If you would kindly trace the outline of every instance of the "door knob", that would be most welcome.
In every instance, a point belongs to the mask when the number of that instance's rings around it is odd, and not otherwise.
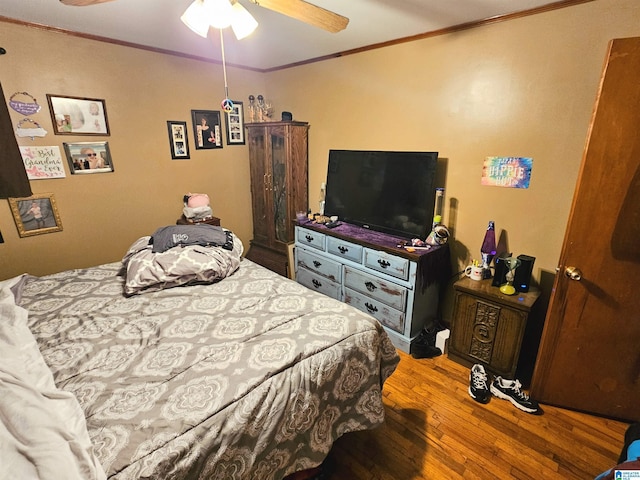
[[[582,277],[582,272],[576,267],[570,266],[565,268],[565,275],[572,280],[579,281],[580,281]]]

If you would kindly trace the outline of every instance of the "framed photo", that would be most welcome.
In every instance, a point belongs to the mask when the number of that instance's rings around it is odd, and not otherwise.
[[[47,99],[56,135],[110,135],[105,104],[104,100],[79,97],[60,96],[47,94]]]
[[[198,110],[191,110],[192,116],[196,149],[208,149],[223,148],[221,126],[221,118],[220,111]]]
[[[63,144],[71,174],[89,174],[113,172],[114,168],[109,148],[108,142],[90,142],[68,143],[64,142]]]
[[[225,112],[226,127],[227,135],[227,145],[245,145],[244,117],[243,108],[243,103],[239,101],[233,101],[234,107],[232,112]]]
[[[167,121],[170,148],[172,159],[190,159],[187,133],[187,126],[186,122],[178,121]]]
[[[20,237],[25,237],[35,235],[62,231],[62,225],[53,194],[48,193],[46,194],[36,194],[29,197],[13,198],[8,199],[10,206],[18,231]]]

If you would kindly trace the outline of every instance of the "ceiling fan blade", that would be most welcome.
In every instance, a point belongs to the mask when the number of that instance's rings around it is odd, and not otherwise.
[[[60,0],[61,3],[65,5],[72,6],[87,6],[95,4],[108,2],[113,0]]]
[[[302,0],[251,0],[258,5],[304,22],[331,32],[335,33],[345,29],[350,19]]]

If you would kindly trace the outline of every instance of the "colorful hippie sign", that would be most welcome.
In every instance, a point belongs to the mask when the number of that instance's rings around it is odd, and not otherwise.
[[[487,157],[484,162],[481,183],[483,185],[525,189],[529,187],[531,175],[533,158],[524,157]]]

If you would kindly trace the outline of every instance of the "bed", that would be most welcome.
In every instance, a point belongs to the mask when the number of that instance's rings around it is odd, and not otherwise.
[[[400,359],[384,330],[375,319],[343,303],[325,297],[241,257],[242,243],[231,233],[231,250],[218,246],[183,245],[152,253],[147,236],[134,242],[122,261],[40,277],[25,275],[0,283],[0,364],[0,435],[3,470],[38,478],[55,478],[62,467],[71,474],[64,478],[161,479],[277,479],[321,464],[336,439],[348,432],[375,428],[385,420],[381,389]],[[185,273],[184,264],[202,266],[204,254],[215,256],[215,274]],[[184,258],[157,262],[153,259],[167,253]],[[138,270],[156,270],[151,280]]]

